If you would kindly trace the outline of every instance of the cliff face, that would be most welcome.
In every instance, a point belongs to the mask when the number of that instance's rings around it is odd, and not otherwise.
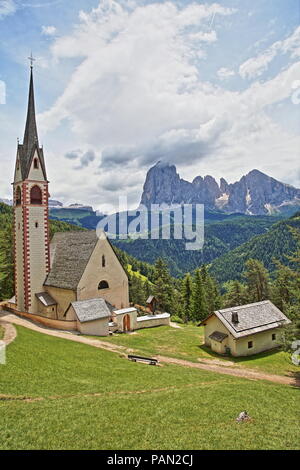
[[[164,164],[159,162],[148,171],[145,182],[142,197],[140,202],[148,207],[152,204],[162,204],[199,203],[203,204],[210,209],[216,209],[231,213],[241,213],[253,215],[263,215],[281,211],[295,206],[295,209],[300,206],[300,190],[286,184],[282,183],[267,175],[257,170],[253,170],[238,181],[232,184],[228,184],[224,178],[221,177],[220,186],[212,176],[196,176],[192,182],[181,179],[174,165]]]

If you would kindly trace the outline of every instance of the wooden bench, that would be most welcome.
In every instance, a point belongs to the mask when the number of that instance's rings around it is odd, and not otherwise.
[[[159,361],[157,359],[134,355],[128,355],[128,359],[134,362],[142,362],[151,365],[157,365]]]

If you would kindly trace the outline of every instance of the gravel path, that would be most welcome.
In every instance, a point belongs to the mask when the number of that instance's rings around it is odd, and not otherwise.
[[[217,373],[255,380],[265,380],[270,381],[276,383],[300,387],[300,380],[296,378],[288,376],[282,376],[260,372],[256,370],[253,370],[239,367],[237,368],[212,364],[208,364],[208,362],[202,363],[196,363],[180,359],[173,358],[162,356],[156,356],[159,361],[163,363],[174,364],[182,366],[195,368],[199,369],[206,370]]]
[[[10,344],[16,338],[17,334],[16,330],[13,324],[12,323],[0,320],[0,326],[2,326],[4,330],[4,336],[2,339],[6,345],[6,346]]]
[[[5,328],[5,338],[7,336],[9,343],[16,337],[15,329],[12,324],[19,325],[41,333],[60,338],[65,339],[103,349],[125,356],[129,353],[135,352],[134,350],[121,346],[95,339],[86,337],[69,332],[47,328],[39,325],[27,319],[22,318],[10,313],[0,312],[0,322]],[[300,379],[292,376],[281,376],[243,368],[226,367],[211,363],[195,363],[190,361],[163,356],[156,356],[161,363],[173,364],[181,366],[199,369],[252,380],[265,380],[275,383],[293,386],[300,387]]]

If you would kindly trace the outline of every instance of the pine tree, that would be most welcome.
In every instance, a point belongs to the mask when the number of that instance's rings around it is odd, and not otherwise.
[[[147,299],[151,294],[153,290],[153,288],[151,284],[147,279],[144,283],[145,299],[146,301]]]
[[[203,278],[199,269],[196,269],[193,281],[192,300],[192,316],[195,321],[200,321],[206,317],[208,313],[208,308],[206,300],[206,297],[204,289],[204,283]],[[207,282],[207,276],[204,281]]]
[[[236,280],[232,281],[228,281],[224,286],[226,292],[223,297],[223,304],[224,308],[235,307],[240,305],[244,305],[248,303],[248,296],[247,287],[243,284]]]
[[[213,312],[221,307],[221,300],[220,295],[217,284],[215,280],[208,272],[206,265],[202,265],[200,272],[202,280],[205,299],[206,308],[208,314]]]
[[[259,260],[253,259],[249,259],[246,263],[246,270],[244,273],[244,277],[246,280],[247,289],[250,302],[257,302],[262,301],[268,299],[270,294],[269,275],[263,264]]]
[[[163,258],[158,258],[155,264],[154,281],[154,293],[157,299],[159,309],[172,313],[173,307],[173,290],[172,279],[169,273],[168,267],[166,262]]]
[[[292,304],[294,303],[294,296],[295,282],[297,278],[296,273],[289,267],[284,265],[278,261],[274,261],[278,269],[275,272],[275,279],[272,286],[272,300],[279,309],[285,313],[286,309]]]
[[[1,229],[0,248],[0,300],[8,299],[8,298],[12,297],[14,290],[14,263],[13,256],[12,231],[12,226],[11,219],[8,217],[2,216],[1,221],[2,225]]]
[[[182,282],[182,292],[183,318],[186,323],[192,319],[192,296],[193,288],[192,279],[190,273],[187,273]]]
[[[149,295],[148,292],[148,287],[146,290],[146,284],[150,284],[146,281],[144,281],[138,276],[133,274],[132,276],[131,274],[130,285],[129,293],[130,295],[130,300],[133,304],[144,305]]]

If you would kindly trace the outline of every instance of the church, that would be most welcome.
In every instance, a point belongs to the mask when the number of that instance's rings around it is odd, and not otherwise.
[[[105,335],[115,331],[121,332],[170,323],[169,313],[155,314],[138,317],[137,310],[129,305],[129,288],[128,277],[105,233],[98,238],[95,231],[83,231],[56,233],[50,243],[49,234],[49,216],[48,209],[49,189],[43,148],[39,143],[36,121],[33,76],[33,68],[31,62],[29,93],[27,115],[23,143],[18,143],[13,188],[14,224],[15,294],[9,305],[15,312],[50,326],[79,331],[84,334]]]

